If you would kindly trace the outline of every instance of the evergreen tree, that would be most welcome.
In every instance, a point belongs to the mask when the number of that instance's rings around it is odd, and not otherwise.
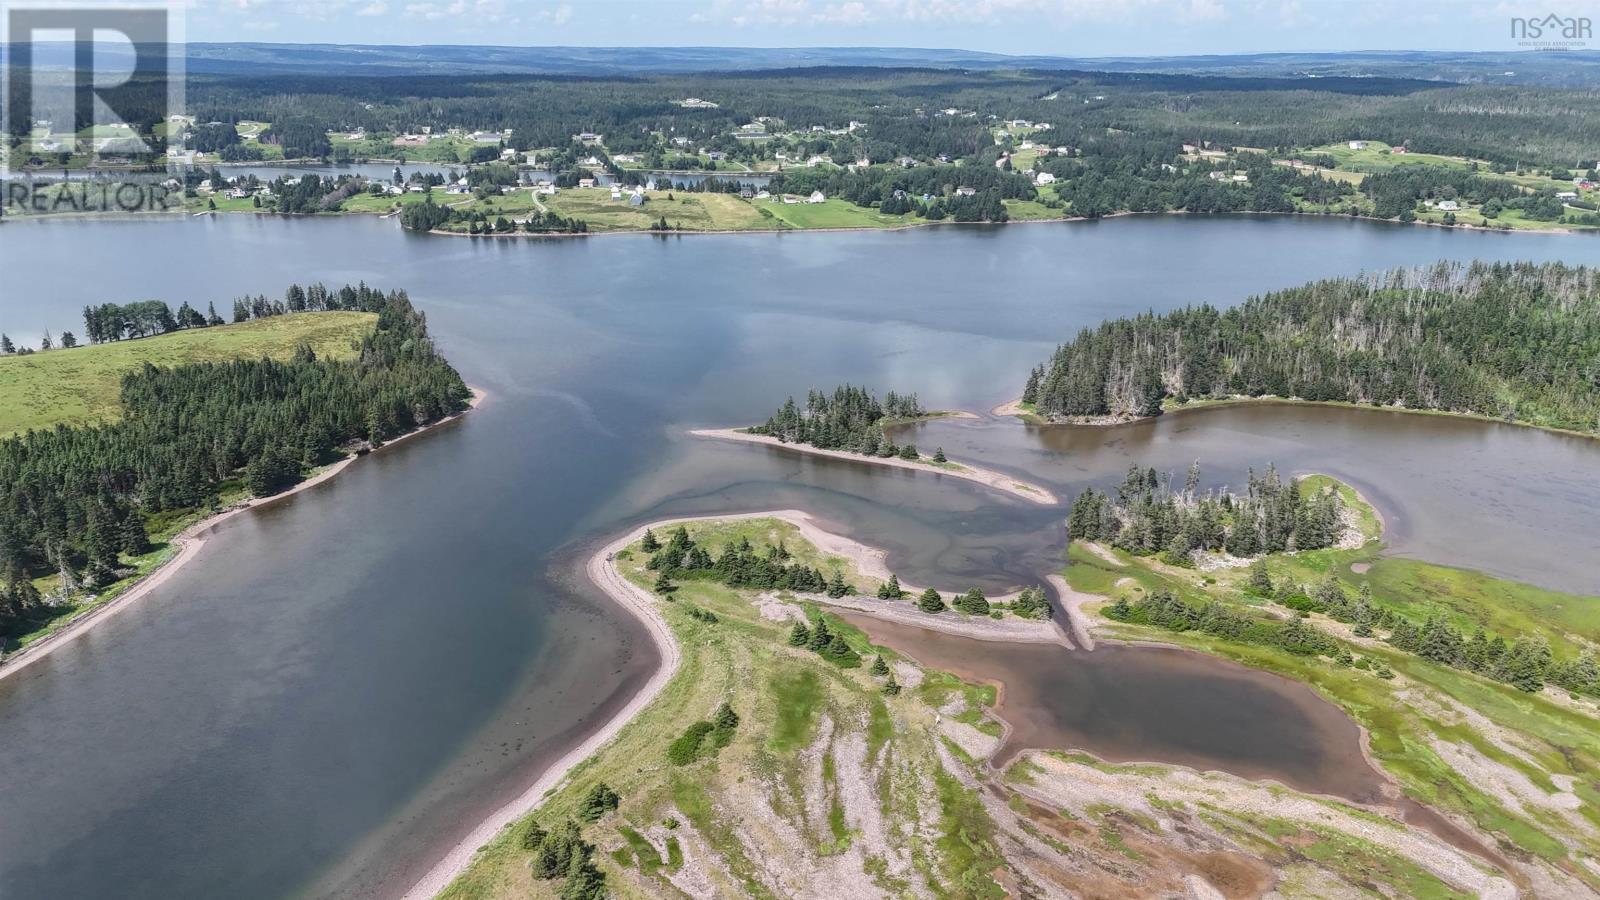
[[[795,622],[791,629],[788,639],[788,645],[796,647],[807,646],[811,638],[811,632],[805,625],[799,622]]]
[[[874,657],[874,661],[869,671],[873,676],[880,676],[888,674],[890,670],[882,655],[881,654]]]
[[[647,529],[642,538],[641,546],[644,551],[649,553],[653,553],[661,549],[661,544],[651,529]]]
[[[928,613],[940,613],[947,607],[939,594],[934,588],[928,588],[919,596],[918,607],[921,611]]]
[[[620,796],[604,782],[598,782],[588,791],[580,801],[577,812],[578,818],[585,823],[592,823],[597,821],[608,813],[617,809],[620,802]]]
[[[932,460],[936,463],[945,463],[948,461],[941,446],[937,447]]]

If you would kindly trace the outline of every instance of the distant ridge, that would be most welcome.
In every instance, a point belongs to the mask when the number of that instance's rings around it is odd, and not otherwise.
[[[1274,53],[1149,57],[1075,57],[1048,55],[1017,55],[956,49],[863,47],[757,48],[701,47],[534,47],[443,45],[420,46],[245,43],[192,43],[187,46],[187,67],[190,75],[335,75],[344,76],[526,74],[617,76],[849,66],[979,69],[1067,69],[1110,72],[1306,78],[1381,77],[1467,83],[1600,87],[1600,51],[1542,52],[1498,52],[1373,51],[1332,53]],[[45,65],[70,66],[71,52],[65,44],[37,48],[36,59]]]

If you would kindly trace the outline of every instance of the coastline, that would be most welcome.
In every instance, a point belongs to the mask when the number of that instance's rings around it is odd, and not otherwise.
[[[1518,420],[1508,420],[1479,413],[1355,403],[1344,401],[1315,401],[1291,397],[1263,396],[1257,397],[1240,396],[1221,399],[1192,401],[1182,406],[1164,410],[1160,416],[1140,416],[1110,421],[1050,421],[1021,409],[1019,398],[992,408],[991,415],[1016,417],[1031,424],[1062,427],[1109,428],[1152,422],[1164,417],[1198,413],[1232,407],[1258,405],[1281,405],[1314,408],[1329,408],[1436,417],[1490,423],[1532,429],[1549,433],[1600,441],[1600,432],[1588,432]]]
[[[697,522],[722,522],[755,519],[774,519],[792,525],[823,554],[845,557],[868,577],[887,578],[889,571],[883,562],[884,552],[822,528],[816,518],[800,509],[779,510],[672,517],[638,525],[606,543],[589,558],[584,570],[592,583],[647,628],[661,656],[661,663],[643,687],[625,705],[574,748],[550,765],[535,782],[480,822],[429,869],[403,896],[401,900],[432,900],[471,866],[479,850],[509,825],[535,811],[566,780],[568,774],[606,746],[658,696],[677,671],[682,659],[680,648],[652,594],[624,578],[614,565],[614,554],[643,537],[644,531]],[[941,629],[938,617],[919,613],[916,617],[883,617],[890,621],[999,642],[1066,643],[1066,637],[1052,621],[1028,622],[1040,634],[1024,638],[980,634],[952,619]],[[839,604],[829,597],[817,602],[859,614],[874,615],[871,609]]]
[[[364,455],[351,453],[284,492],[261,498],[252,498],[192,524],[181,531],[169,542],[180,549],[177,553],[129,586],[115,597],[79,613],[59,629],[16,651],[0,662],[0,680],[10,677],[47,658],[54,652],[160,587],[198,554],[205,544],[211,529],[246,511],[278,502],[331,480]],[[472,396],[466,409],[400,435],[369,452],[375,453],[456,420],[480,406],[488,395],[483,389],[469,385]]]
[[[894,457],[889,458],[869,457],[845,451],[824,449],[806,445],[784,442],[772,437],[747,433],[736,429],[696,429],[689,432],[693,437],[759,444],[799,453],[953,477],[982,485],[1040,505],[1057,506],[1060,502],[1053,492],[1046,488],[996,471],[961,463],[962,469],[945,469],[931,463],[912,462]]]

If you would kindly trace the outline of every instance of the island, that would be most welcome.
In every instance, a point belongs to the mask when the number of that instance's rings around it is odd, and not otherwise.
[[[765,424],[743,428],[691,430],[691,436],[759,444],[794,452],[917,471],[928,471],[976,483],[1041,505],[1056,506],[1060,501],[1048,488],[1004,473],[948,459],[940,447],[925,457],[914,444],[897,444],[891,435],[895,428],[943,417],[971,417],[970,413],[946,411],[929,412],[923,409],[914,394],[904,395],[890,391],[882,401],[865,389],[845,384],[828,393],[812,390],[803,409],[791,397]]]
[[[1453,263],[1322,281],[1253,298],[1224,311],[1204,304],[1163,314],[1113,320],[1083,331],[1030,373],[1021,399],[995,411],[1049,423],[1118,424],[1177,410],[1248,401],[1290,401],[1349,404],[1377,409],[1458,414],[1590,434],[1600,430],[1600,401],[1593,389],[1593,323],[1600,319],[1600,293],[1595,270],[1558,263]]]
[[[213,303],[204,314],[184,302],[176,311],[160,300],[85,307],[83,343],[70,331],[45,335],[37,349],[0,336],[0,481],[9,488],[0,500],[0,649],[6,653],[0,675],[8,675],[153,589],[195,555],[211,527],[230,515],[328,480],[360,456],[452,419],[482,399],[436,350],[420,314],[402,291],[384,291],[364,285],[334,288],[292,285],[281,300],[245,297],[233,302],[233,324],[224,324]]]

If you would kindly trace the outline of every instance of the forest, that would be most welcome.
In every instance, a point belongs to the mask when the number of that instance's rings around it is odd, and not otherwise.
[[[1324,490],[1303,494],[1295,479],[1283,480],[1271,465],[1260,475],[1250,471],[1245,494],[1199,490],[1200,470],[1198,462],[1189,468],[1183,487],[1175,487],[1170,476],[1133,466],[1115,490],[1100,493],[1088,487],[1074,500],[1068,523],[1069,538],[1107,544],[1137,555],[1159,554],[1163,562],[1192,567],[1194,551],[1225,552],[1233,556],[1249,558],[1271,553],[1325,548],[1337,544],[1343,531],[1342,504],[1336,492]]]
[[[321,360],[304,344],[291,360],[249,359],[163,368],[148,365],[124,376],[121,389],[122,418],[112,424],[33,431],[0,442],[0,638],[28,632],[53,614],[33,579],[58,574],[62,600],[80,589],[95,591],[126,576],[125,559],[149,551],[149,520],[160,515],[215,509],[224,484],[237,481],[257,497],[277,493],[299,481],[310,468],[332,461],[349,449],[370,447],[463,409],[470,393],[457,373],[432,345],[424,317],[401,290],[387,293],[362,285],[334,290],[291,287],[284,302],[243,301],[235,306],[244,316],[272,315],[305,303],[307,309],[356,309],[379,314],[375,328],[362,339],[356,360]],[[106,341],[128,333],[129,324],[108,305],[85,310],[92,335]],[[172,328],[182,327],[168,310]]]
[[[1561,263],[1441,263],[1433,266],[1327,280],[1256,297],[1222,312],[1207,304],[1113,320],[1083,330],[1028,375],[1023,397],[1043,418],[1060,421],[1132,419],[1199,400],[1241,397],[1279,397],[1466,413],[1583,432],[1600,430],[1596,361],[1600,359],[1600,272]]]
[[[837,388],[830,394],[816,390],[809,391],[804,409],[797,405],[791,396],[765,424],[748,428],[749,433],[773,437],[783,442],[805,444],[822,449],[844,450],[883,457],[898,456],[915,459],[918,453],[913,445],[898,447],[883,431],[885,426],[927,416],[914,394],[897,394],[891,390],[881,401],[866,389],[846,384]]]

